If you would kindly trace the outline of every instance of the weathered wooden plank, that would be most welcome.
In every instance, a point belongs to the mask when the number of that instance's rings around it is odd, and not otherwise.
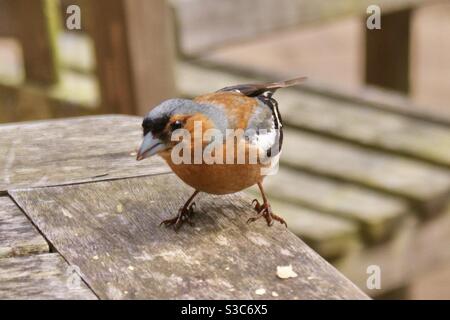
[[[283,168],[276,175],[267,177],[264,182],[265,188],[269,195],[282,201],[302,205],[356,222],[360,226],[362,237],[372,243],[380,242],[390,237],[396,230],[407,213],[412,211],[406,203],[400,199],[368,190],[351,184],[339,182],[315,176],[291,169]]]
[[[389,105],[397,105],[404,109],[414,110],[413,106],[407,107],[405,101],[399,97],[390,99],[387,94],[381,94],[380,90],[366,90],[358,96],[354,95],[345,97],[336,95],[325,90],[320,91],[310,86],[307,90],[280,90],[276,95],[286,125],[354,142],[360,144],[421,159],[444,166],[450,167],[450,125],[441,125],[433,123],[435,119],[415,119],[404,114],[402,115],[387,111],[375,109],[371,107],[377,100],[379,104],[388,104],[385,100],[389,100]],[[182,93],[186,95],[199,95],[230,84],[249,82],[259,82],[254,78],[244,77],[214,69],[188,64],[179,64],[178,69],[178,84]],[[305,88],[306,84],[298,88]],[[426,114],[420,117],[427,118]]]
[[[365,80],[367,84],[375,85],[399,91],[404,93],[408,93],[410,89],[410,41],[412,17],[412,10],[409,8],[401,11],[386,13],[383,12],[381,29],[375,29],[371,30],[365,27]]]
[[[74,272],[59,254],[51,253],[22,257],[8,258],[0,259],[0,299],[61,299],[92,300],[97,298],[81,280],[78,274]]]
[[[270,198],[270,203],[273,210],[284,218],[288,225],[289,230],[298,236],[328,261],[344,256],[359,246],[361,242],[358,225],[355,222],[336,217],[314,210],[287,202]],[[254,198],[260,198],[258,190],[251,188],[248,193]]]
[[[95,43],[97,70],[102,98],[102,110],[106,113],[145,114],[152,106],[174,95],[174,83],[173,74],[174,50],[170,13],[167,2],[163,0],[146,1],[142,0],[129,1],[119,0],[100,0],[86,2],[89,7],[88,16],[90,28],[89,32]]]
[[[334,261],[334,265],[368,294],[372,297],[409,284],[414,279],[448,264],[450,260],[450,252],[449,248],[450,238],[450,212],[447,208],[446,213],[424,223],[410,216],[408,222],[404,223],[392,239],[381,245],[353,251],[350,255],[344,257],[340,260]],[[380,266],[381,274],[381,290],[370,290],[366,287],[367,275],[367,266]],[[449,287],[448,282],[440,285]]]
[[[0,258],[25,255],[39,253],[49,252],[49,246],[43,237],[35,228],[20,209],[13,202],[9,197],[0,197]]]
[[[158,227],[161,220],[172,216],[192,191],[171,174],[67,186],[10,191],[14,198],[69,263],[79,266],[85,281],[100,298],[129,298],[190,299],[213,298],[253,299],[257,298],[300,299],[363,299],[367,297],[282,225],[278,224],[269,229],[263,220],[249,225],[245,221],[254,214],[248,199],[244,199],[239,195],[216,197],[204,195],[197,200],[197,213],[194,217],[195,227],[185,226],[177,233],[168,228]],[[286,280],[277,279],[276,266],[291,265],[299,277]],[[259,289],[265,289],[266,293],[260,296],[254,292]],[[278,297],[272,296],[271,292],[276,292]]]
[[[287,125],[354,142],[359,144],[409,156],[445,166],[450,167],[450,127],[428,122],[370,108],[363,104],[356,104],[316,95],[306,94],[294,91],[279,92],[279,99],[283,109]]]
[[[141,140],[141,121],[140,117],[116,116],[96,116],[64,120],[57,120],[5,125],[0,128],[0,192],[13,188],[76,183],[168,172],[170,171],[161,159],[157,158],[141,163],[136,162],[134,152]]]
[[[399,0],[395,1],[385,0],[336,0],[332,1],[324,0],[311,1],[307,0],[230,0],[226,1],[204,0],[177,0],[173,2],[177,14],[182,48],[184,53],[195,54],[211,47],[226,44],[233,41],[244,40],[265,33],[283,28],[314,22],[322,22],[340,17],[353,15],[366,16],[366,10],[369,5],[379,5],[383,13],[390,12],[419,5],[425,0]],[[236,14],[236,12],[245,12],[245,14]]]
[[[272,207],[275,212],[283,216],[288,224],[288,228],[295,234],[299,236],[309,245],[322,256],[328,260],[343,256],[349,253],[361,244],[357,225],[353,222],[338,218],[305,208],[301,208],[285,202],[271,200],[270,202]]]
[[[414,202],[420,210],[429,213],[437,213],[445,205],[448,198],[450,187],[450,177],[448,171],[409,159],[366,149],[341,142],[299,131],[288,129],[286,133],[281,161],[287,165],[308,171],[354,182],[393,194],[405,197]]]

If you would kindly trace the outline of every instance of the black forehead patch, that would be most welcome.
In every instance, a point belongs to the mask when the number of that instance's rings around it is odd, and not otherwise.
[[[163,117],[153,118],[147,118],[149,117],[144,118],[142,125],[143,129],[143,132],[144,136],[151,131],[153,135],[154,134],[160,133],[163,131],[170,119],[170,117],[168,116],[161,116]]]

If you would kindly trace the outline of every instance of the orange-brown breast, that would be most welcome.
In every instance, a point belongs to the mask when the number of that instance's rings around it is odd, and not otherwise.
[[[198,103],[212,104],[222,106],[227,115],[230,129],[234,128],[238,128],[245,129],[250,119],[258,105],[258,100],[254,98],[248,97],[236,92],[218,92],[199,96],[193,100]]]
[[[246,160],[244,164],[228,164],[224,162],[223,164],[208,164],[204,163],[198,164],[173,164],[170,152],[164,152],[160,154],[166,161],[177,176],[187,184],[193,188],[200,191],[213,194],[226,194],[238,192],[262,181],[264,177],[261,172],[265,165],[259,164],[250,164]],[[256,148],[246,143],[245,148],[245,157],[249,160],[249,152],[249,148]],[[226,159],[226,151],[223,149],[224,159]]]

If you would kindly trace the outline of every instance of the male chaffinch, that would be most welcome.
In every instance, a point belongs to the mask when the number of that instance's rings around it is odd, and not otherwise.
[[[137,160],[141,160],[157,154],[166,161],[176,175],[196,191],[180,209],[176,217],[166,220],[161,223],[167,226],[173,225],[176,230],[186,221],[192,224],[190,218],[195,206],[194,198],[200,192],[220,195],[238,192],[257,183],[263,199],[262,205],[256,198],[252,203],[258,215],[249,219],[248,224],[264,216],[268,226],[272,225],[274,220],[287,226],[284,220],[273,213],[263,188],[262,182],[266,174],[263,170],[277,165],[283,140],[282,121],[278,108],[278,102],[272,97],[276,90],[301,83],[305,78],[301,77],[285,81],[262,84],[245,84],[227,87],[216,92],[199,96],[192,100],[184,99],[170,99],[163,102],[148,113],[142,123],[144,138],[137,155]],[[208,148],[213,149],[209,156],[217,156],[227,161],[208,161],[205,152]],[[182,152],[176,153],[180,131],[185,138]],[[229,133],[240,129],[244,134],[233,136]],[[257,152],[258,156],[256,161],[250,161],[251,155]],[[239,153],[243,150],[245,161],[239,161]],[[200,161],[195,161],[194,155],[201,155]],[[183,157],[184,161],[175,160],[176,155]],[[213,138],[205,132],[216,132]],[[195,149],[198,145],[201,149],[199,154]],[[231,143],[226,139],[231,136]],[[178,138],[174,139],[175,134]]]

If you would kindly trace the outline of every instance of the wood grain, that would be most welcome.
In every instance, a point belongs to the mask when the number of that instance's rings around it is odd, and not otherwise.
[[[396,232],[397,228],[408,213],[414,213],[406,202],[401,199],[369,190],[347,183],[339,182],[311,175],[287,168],[281,168],[277,174],[266,178],[264,185],[269,195],[281,201],[309,207],[335,216],[344,218],[354,222],[358,225],[362,238],[372,244],[382,242]]]
[[[24,214],[9,197],[0,197],[0,258],[38,253],[49,252],[49,246],[43,237],[35,228]]]
[[[288,225],[288,229],[301,238],[308,245],[328,261],[342,257],[350,253],[362,243],[361,236],[361,231],[357,222],[345,219],[315,210],[286,201],[279,200],[269,196],[270,200],[270,204],[274,212],[281,215]],[[249,193],[252,198],[260,198],[259,191],[252,188]]]
[[[81,280],[79,276],[70,269],[68,265],[60,255],[53,253],[23,257],[5,258],[0,260],[0,299],[34,299],[38,300],[43,299],[70,299],[83,300],[87,299],[92,300],[97,298]]]
[[[447,151],[450,147],[450,126],[436,124],[430,121],[415,119],[405,116],[379,110],[375,110],[367,104],[343,101],[324,96],[305,93],[294,90],[282,92],[278,95],[286,121],[289,126],[353,142],[361,145],[383,150],[396,154],[399,154],[433,163],[450,168],[450,155]],[[327,118],[324,114],[332,115]]]
[[[0,127],[0,189],[0,193],[12,188],[44,186],[77,183],[121,178],[126,177],[162,173],[170,171],[163,161],[156,157],[147,161],[137,162],[133,153],[139,145],[142,136],[141,129],[141,118],[124,116],[94,116],[72,119],[47,121],[6,125]]]
[[[450,252],[449,248],[450,240],[450,206],[442,215],[424,223],[412,217],[408,217],[409,221],[401,226],[393,238],[385,243],[371,248],[362,248],[345,257],[340,261],[334,261],[335,266],[363,289],[368,294],[373,295],[385,292],[410,284],[412,280],[422,276],[427,273],[433,272],[438,268],[448,265],[450,258]],[[379,265],[382,271],[382,286],[381,290],[370,290],[366,288],[365,284],[367,280],[367,272],[366,268],[370,265]],[[448,287],[448,283],[443,283],[440,285]]]
[[[410,159],[363,148],[346,143],[286,128],[283,152],[281,162],[292,167],[327,176],[356,183],[409,199],[423,212],[429,214],[441,212],[447,201],[450,189],[450,175],[448,171]]]
[[[161,175],[67,186],[10,191],[14,198],[68,262],[80,266],[84,279],[100,298],[121,299],[135,298],[182,299],[239,299],[276,298],[271,295],[272,290],[278,294],[278,299],[366,299],[365,295],[283,226],[277,225],[270,228],[261,220],[248,226],[245,221],[254,214],[249,199],[243,199],[239,194],[221,197],[203,196],[196,200],[198,213],[194,216],[195,227],[185,226],[177,233],[170,229],[158,226],[161,220],[171,217],[183,203],[192,191],[184,185],[174,175]],[[291,264],[298,277],[285,280],[277,279],[275,267]],[[255,290],[265,288],[267,294],[256,295]]]

